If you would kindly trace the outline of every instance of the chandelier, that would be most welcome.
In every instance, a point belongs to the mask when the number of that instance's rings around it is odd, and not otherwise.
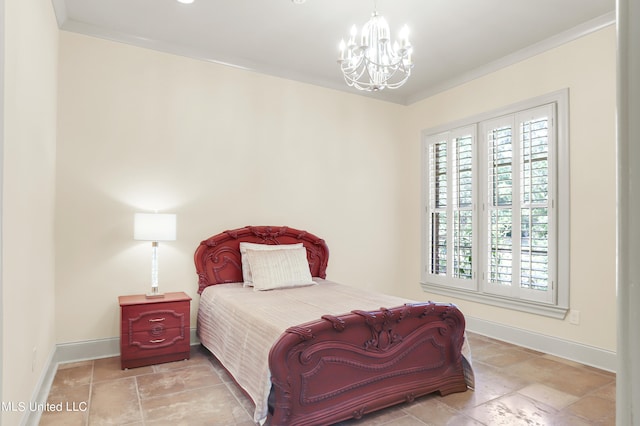
[[[356,42],[357,30],[355,24],[351,29],[349,40],[346,45],[343,38],[340,43],[340,55],[338,61],[347,85],[366,91],[379,91],[386,88],[395,89],[403,85],[410,75],[413,65],[411,57],[412,47],[408,38],[409,29],[406,25],[401,29],[399,40],[391,46],[389,25],[385,19],[374,10],[370,20],[363,26],[359,43]]]

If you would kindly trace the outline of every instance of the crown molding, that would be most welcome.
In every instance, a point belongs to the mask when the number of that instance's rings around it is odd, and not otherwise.
[[[492,73],[563,45],[570,42],[603,29],[616,23],[616,16],[614,11],[613,11],[544,40],[477,68],[448,80],[442,83],[408,97],[406,104],[407,105],[423,100],[429,97]]]

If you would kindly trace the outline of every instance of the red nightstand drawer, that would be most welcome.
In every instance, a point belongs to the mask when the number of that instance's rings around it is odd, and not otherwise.
[[[153,333],[155,330],[159,330],[170,328],[182,328],[189,323],[189,311],[184,309],[184,302],[177,302],[175,303],[163,303],[156,308],[155,305],[152,307],[145,305],[138,305],[123,307],[123,311],[127,320],[126,324],[123,321],[123,326],[126,326],[126,330],[122,330],[123,333],[131,333],[139,331],[149,331]]]
[[[179,344],[182,341],[187,341],[188,329],[182,328],[171,328],[167,329],[163,329],[159,332],[155,330],[151,331],[144,331],[136,332],[132,334],[128,334],[128,340],[127,345],[131,347],[136,347],[143,350],[151,350]]]
[[[145,332],[140,332],[133,335],[125,335],[125,340],[128,340],[128,344],[123,349],[122,355],[125,359],[150,358],[162,355],[169,355],[175,353],[182,354],[189,351],[189,329],[168,329],[162,337],[154,337]],[[181,354],[177,359],[184,359]]]
[[[184,293],[166,293],[163,298],[153,298],[147,299],[144,295],[130,296],[120,296],[119,300],[121,308],[121,365],[123,369],[165,362],[175,361],[189,358],[190,344],[190,297]]]
[[[121,369],[133,368],[150,365],[185,360],[190,358],[190,348],[189,343],[185,341],[184,343],[176,344],[162,348],[152,349],[141,349],[135,346],[129,346],[128,348],[121,350]]]

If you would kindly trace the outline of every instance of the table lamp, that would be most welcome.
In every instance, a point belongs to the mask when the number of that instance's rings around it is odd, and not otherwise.
[[[176,214],[142,213],[135,213],[134,218],[134,240],[152,241],[152,249],[151,291],[147,294],[147,298],[163,297],[163,294],[159,292],[158,279],[158,249],[159,241],[172,241],[176,240]]]

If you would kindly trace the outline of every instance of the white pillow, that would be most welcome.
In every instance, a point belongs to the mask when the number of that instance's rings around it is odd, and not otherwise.
[[[276,245],[240,242],[239,247],[241,255],[241,260],[244,286],[253,286],[252,275],[247,258],[246,253],[247,249],[269,251],[294,249],[303,247],[303,243]]]
[[[301,248],[282,250],[257,250],[247,249],[246,253],[251,270],[254,289],[256,291],[312,285],[316,284],[312,279],[308,262],[306,249],[302,246]]]

